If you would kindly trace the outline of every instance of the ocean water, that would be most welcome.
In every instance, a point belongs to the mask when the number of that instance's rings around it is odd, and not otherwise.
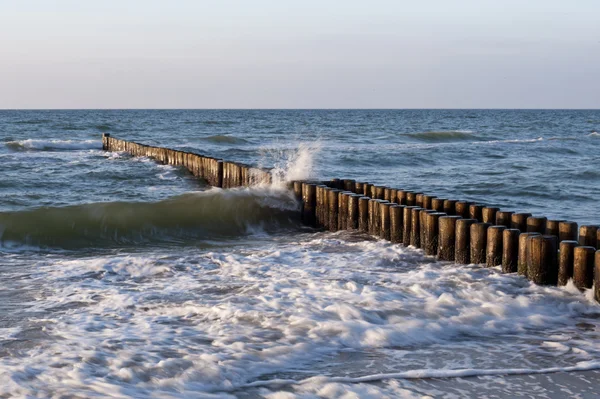
[[[600,223],[600,111],[434,110],[329,110],[265,111],[155,110],[90,111],[0,111],[0,397],[15,397],[298,398],[461,397],[596,397],[600,374],[600,307],[588,292],[581,293],[571,284],[561,288],[536,286],[522,277],[475,265],[456,265],[427,257],[419,250],[396,245],[355,232],[322,233],[302,226],[297,219],[297,204],[285,187],[285,180],[308,178],[350,178],[435,194],[446,198],[472,200],[510,210],[585,223]],[[177,168],[101,149],[101,132],[128,140],[194,151],[221,158],[274,168],[276,185],[228,190],[211,188]]]

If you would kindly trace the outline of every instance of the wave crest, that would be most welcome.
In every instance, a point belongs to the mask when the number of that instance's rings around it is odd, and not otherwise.
[[[47,140],[39,139],[28,139],[24,140],[6,142],[5,145],[10,149],[16,151],[44,151],[67,150],[77,150],[100,149],[102,148],[102,142],[99,140],[61,140],[51,139]]]

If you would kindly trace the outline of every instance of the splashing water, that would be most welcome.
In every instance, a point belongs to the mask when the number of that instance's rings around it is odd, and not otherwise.
[[[320,141],[310,143],[306,142],[302,142],[295,148],[291,148],[272,150],[267,150],[263,151],[263,158],[269,157],[274,159],[274,167],[272,171],[273,181],[273,186],[281,186],[288,182],[295,180],[307,180],[314,177],[314,162],[321,149],[321,145]]]

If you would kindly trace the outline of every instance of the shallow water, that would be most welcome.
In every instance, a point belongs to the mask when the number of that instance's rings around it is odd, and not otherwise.
[[[354,178],[406,188],[579,222],[599,223],[596,200],[599,190],[600,111],[413,111],[0,111],[0,157],[3,164],[0,195],[0,397],[350,397],[596,397],[600,366],[600,308],[587,293],[579,293],[571,284],[563,288],[534,286],[521,277],[474,265],[458,266],[425,257],[422,252],[349,232],[323,233],[304,228],[296,218],[294,199],[279,186],[229,190],[210,189],[181,170],[145,159],[101,151],[100,132],[129,140],[195,150],[204,154],[272,167],[285,178]]]

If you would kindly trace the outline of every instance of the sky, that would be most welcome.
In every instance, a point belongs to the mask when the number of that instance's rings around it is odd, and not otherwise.
[[[600,108],[600,0],[371,0],[367,1],[289,0],[101,0],[0,0],[0,109],[167,108]]]

